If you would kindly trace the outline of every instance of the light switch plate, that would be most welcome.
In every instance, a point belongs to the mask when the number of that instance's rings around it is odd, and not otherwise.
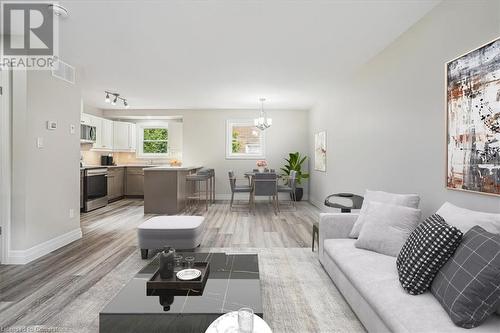
[[[38,137],[37,140],[37,148],[41,148],[40,149],[44,147],[44,142],[43,137]]]
[[[76,126],[73,124],[71,124],[70,127],[70,134],[75,134],[76,132]]]
[[[50,130],[56,130],[57,128],[57,122],[55,121],[47,121],[47,129]]]

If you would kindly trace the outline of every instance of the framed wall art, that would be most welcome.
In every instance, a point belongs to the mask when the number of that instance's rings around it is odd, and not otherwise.
[[[314,165],[315,170],[319,171],[326,172],[326,154],[327,150],[326,143],[326,134],[325,130],[315,134],[314,158],[315,167]]]
[[[447,175],[446,184],[449,189],[469,191],[492,195],[500,195],[500,38],[499,38],[446,63],[446,113],[447,135]]]

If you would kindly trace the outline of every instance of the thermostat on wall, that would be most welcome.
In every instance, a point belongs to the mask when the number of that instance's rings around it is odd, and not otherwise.
[[[57,128],[57,122],[55,121],[47,121],[47,129],[50,130],[56,130]]]

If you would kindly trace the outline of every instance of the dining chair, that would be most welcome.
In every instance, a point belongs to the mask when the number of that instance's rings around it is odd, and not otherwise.
[[[253,190],[252,194],[253,198],[252,201],[252,205],[255,206],[255,196],[265,196],[272,197],[274,211],[276,215],[278,211],[278,206],[279,204],[277,196],[277,175],[274,173],[264,172],[266,173],[255,173],[253,177]]]
[[[252,195],[252,191],[253,189],[251,185],[237,185],[235,176],[233,171],[229,171],[228,173],[231,191],[230,211],[231,209],[232,211],[234,201],[234,197],[235,193],[249,193],[249,201],[248,205],[249,207],[249,211],[251,211],[253,198]]]
[[[296,210],[296,198],[295,194],[296,186],[296,178],[297,172],[293,170],[292,170],[287,178],[286,177],[285,185],[278,185],[277,189],[278,193],[290,193],[291,203]],[[279,210],[279,205],[278,208]]]

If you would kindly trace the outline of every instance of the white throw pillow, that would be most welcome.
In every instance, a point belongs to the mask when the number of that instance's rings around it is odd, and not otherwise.
[[[446,201],[437,212],[447,223],[456,227],[461,230],[464,234],[470,229],[475,226],[478,225],[487,231],[493,233],[500,233],[500,214],[487,213],[483,212],[470,210],[456,206]]]
[[[360,232],[364,223],[366,210],[369,202],[379,202],[389,204],[402,206],[414,208],[418,208],[420,200],[419,195],[415,194],[397,194],[380,191],[376,191],[366,190],[364,198],[363,204],[359,213],[359,216],[354,225],[348,237],[355,238],[359,237]]]
[[[397,257],[401,249],[409,236],[420,222],[421,210],[413,208],[376,202],[370,202],[367,206],[364,224],[359,236],[355,244],[356,247],[373,251],[390,256]]]

